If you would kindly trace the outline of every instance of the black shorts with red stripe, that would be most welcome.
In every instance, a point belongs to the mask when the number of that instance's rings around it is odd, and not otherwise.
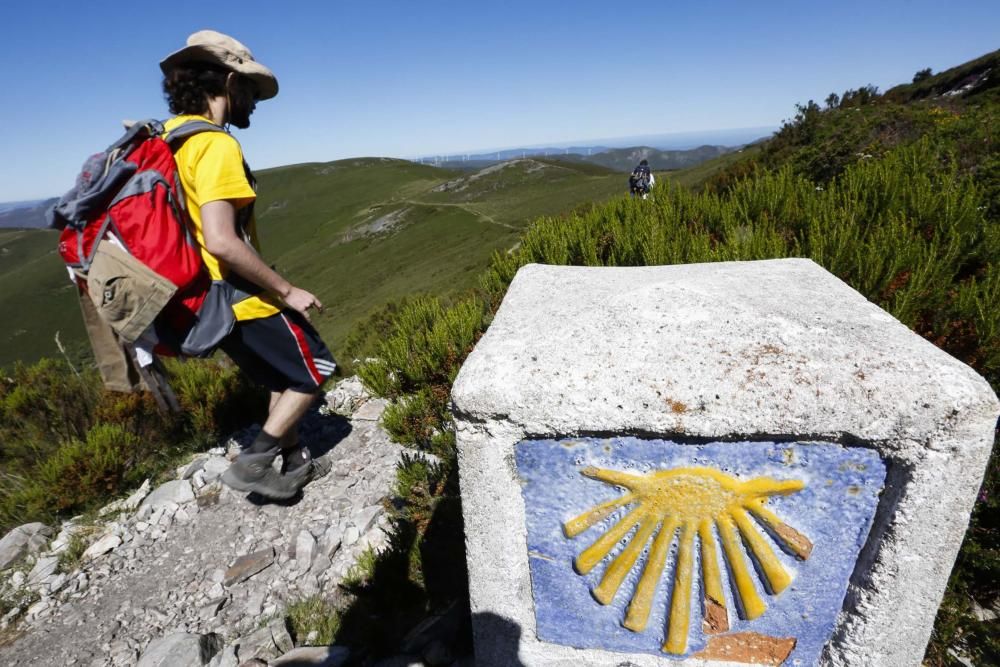
[[[253,381],[275,392],[281,392],[289,389],[304,393],[313,393],[336,369],[335,360],[315,330],[298,311],[286,309],[269,317],[238,321],[233,330],[222,342],[220,347]]]

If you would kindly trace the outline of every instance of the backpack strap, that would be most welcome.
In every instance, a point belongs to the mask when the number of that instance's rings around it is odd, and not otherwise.
[[[192,120],[184,123],[163,135],[164,140],[174,148],[176,143],[195,134],[208,131],[225,132],[224,129],[213,123],[202,120]],[[160,124],[161,129],[163,124]]]
[[[203,120],[194,120],[183,123],[167,133],[163,129],[163,124],[158,121],[149,121],[157,124],[161,131],[157,136],[161,136],[173,152],[177,151],[182,141],[196,134],[203,132],[223,132],[228,134],[224,129],[213,123]],[[186,209],[186,203],[184,199],[184,192],[179,179],[179,175],[175,175],[175,184],[177,193],[180,200],[180,207]],[[245,162],[244,167],[248,169]]]
[[[179,142],[195,134],[203,132],[223,132],[228,134],[226,130],[215,124],[204,120],[193,120],[184,123],[163,135],[164,140],[169,144],[172,150],[177,150]],[[243,238],[251,246],[248,232],[249,222],[253,215],[253,201],[237,211],[237,228]],[[256,192],[256,181],[250,168],[245,159],[242,165],[248,182],[251,188]],[[178,192],[183,198],[183,189],[178,185]]]
[[[163,126],[161,122],[154,119],[148,119],[136,122],[129,126],[125,133],[116,141],[108,147],[105,152],[110,155],[127,147],[132,144],[153,136],[157,136],[163,132]]]
[[[217,289],[222,289],[226,296],[226,303],[230,306],[263,292],[263,289],[236,275],[230,275],[220,281],[214,281]],[[184,123],[162,135],[172,150],[176,150],[180,142],[189,137],[202,132],[228,132],[216,124],[203,120],[193,120]],[[252,203],[237,211],[237,228],[248,245],[253,249],[246,230],[252,217]],[[243,165],[246,177],[252,189],[256,190],[256,182],[248,164],[244,159]],[[177,186],[178,197],[184,198],[183,189],[178,181]]]

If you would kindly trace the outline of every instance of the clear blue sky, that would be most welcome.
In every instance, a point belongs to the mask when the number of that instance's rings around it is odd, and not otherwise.
[[[166,117],[157,63],[196,30],[210,27],[236,36],[279,76],[280,96],[258,106],[250,130],[235,132],[255,168],[368,155],[404,157],[632,135],[777,125],[793,113],[795,103],[871,83],[883,89],[910,80],[915,71],[928,66],[937,71],[1000,48],[1000,3],[994,0],[821,2],[610,2],[606,1],[380,2],[183,2],[144,4],[58,1],[6,3],[2,11],[3,37],[0,46],[0,202],[57,195],[67,189],[84,158],[118,137],[121,118]]]

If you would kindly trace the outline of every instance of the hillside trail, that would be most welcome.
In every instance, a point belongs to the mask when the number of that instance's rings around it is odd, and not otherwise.
[[[126,501],[117,501],[96,534],[81,565],[67,574],[56,571],[58,556],[73,533],[83,530],[79,524],[68,523],[47,551],[40,554],[25,582],[41,591],[42,598],[28,609],[18,629],[18,639],[0,649],[0,665],[92,665],[96,667],[155,664],[142,657],[154,641],[179,633],[200,634],[215,655],[211,665],[233,667],[254,657],[270,661],[292,650],[292,639],[285,628],[284,611],[289,603],[318,593],[337,599],[339,585],[365,549],[381,547],[387,541],[384,506],[395,479],[395,467],[405,449],[393,443],[378,423],[385,401],[368,399],[348,419],[325,410],[311,412],[301,424],[301,440],[318,456],[328,456],[334,466],[328,475],[307,485],[298,497],[278,503],[229,489],[217,480],[231,458],[253,439],[258,426],[236,435],[226,446],[197,457],[178,471],[177,478],[144,495],[144,489]]]
[[[428,207],[430,206],[456,208],[463,210],[473,216],[479,218],[488,223],[519,231],[523,229],[521,227],[502,222],[497,220],[491,216],[467,204],[462,204],[449,202],[427,201],[416,200],[409,198],[403,199],[394,199],[384,204],[396,204],[398,203]]]

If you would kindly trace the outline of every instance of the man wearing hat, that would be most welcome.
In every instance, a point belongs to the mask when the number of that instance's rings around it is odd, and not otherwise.
[[[261,259],[253,211],[255,184],[238,142],[228,131],[229,125],[246,130],[257,102],[277,96],[278,84],[273,72],[258,62],[242,43],[217,31],[203,30],[190,35],[185,46],[159,63],[164,75],[163,89],[173,117],[164,124],[167,135],[186,123],[209,123],[225,131],[199,131],[173,147],[193,233],[212,279],[232,285],[244,297],[232,305],[237,324],[219,346],[255,381],[271,391],[269,414],[258,437],[232,464],[221,479],[231,487],[275,498],[291,498],[308,481],[329,472],[329,462],[311,459],[308,449],[297,444],[297,427],[323,382],[337,368],[329,351],[309,322],[309,309],[323,310],[320,301],[311,293],[290,283]],[[283,457],[281,474],[271,466],[279,454]]]

